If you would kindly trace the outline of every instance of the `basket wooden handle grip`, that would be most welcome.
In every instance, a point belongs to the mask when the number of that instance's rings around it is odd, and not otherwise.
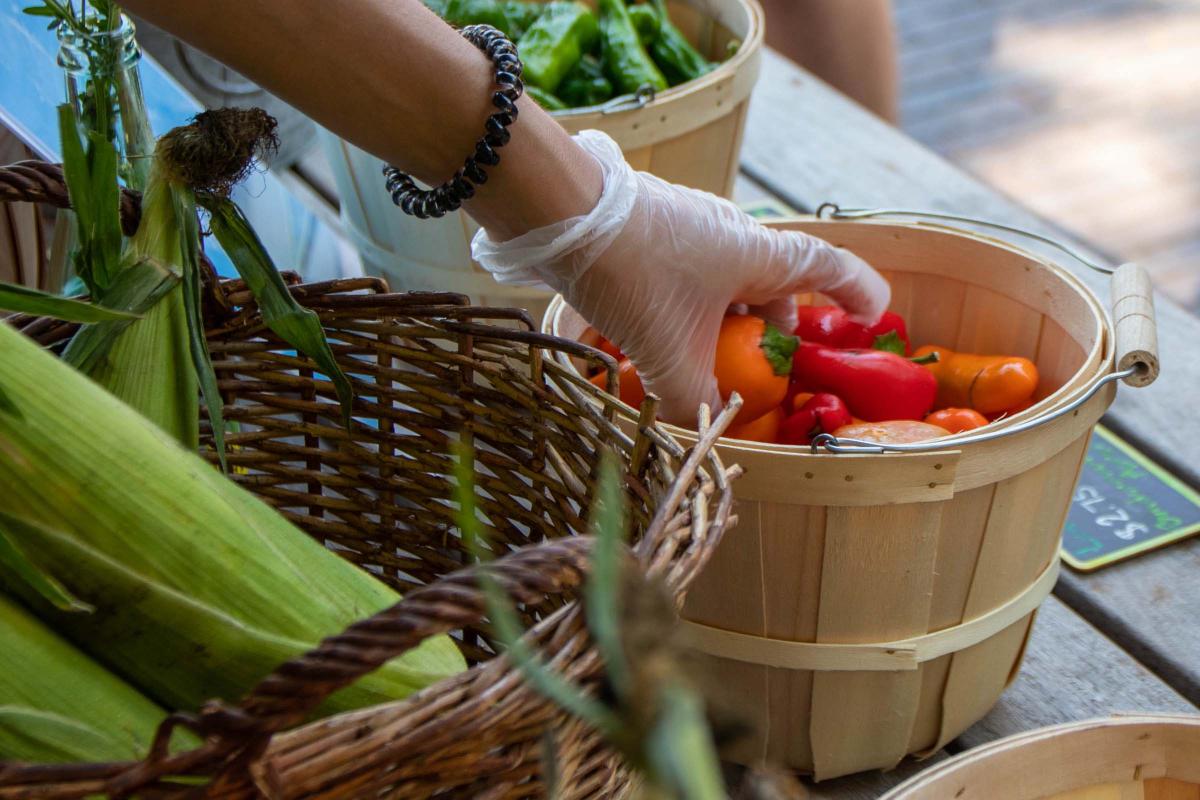
[[[1159,376],[1159,366],[1156,321],[1151,282],[1145,270],[1137,264],[1125,263],[1113,273],[1111,281],[1112,311],[1115,335],[1116,369],[1122,371],[1135,366],[1138,371],[1123,380],[1126,384],[1136,387],[1148,386]]]

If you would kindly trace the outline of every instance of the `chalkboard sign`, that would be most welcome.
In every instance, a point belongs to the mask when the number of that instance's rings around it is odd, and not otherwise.
[[[1062,553],[1064,560],[1075,569],[1089,571],[1200,532],[1200,495],[1108,430],[1098,425],[1092,437],[1064,530]]]

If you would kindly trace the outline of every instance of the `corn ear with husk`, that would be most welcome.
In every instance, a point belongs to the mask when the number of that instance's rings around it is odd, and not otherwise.
[[[299,654],[352,623],[398,601],[391,589],[315,542],[267,506],[84,377],[11,329],[0,325],[0,372],[15,413],[0,412],[0,535],[7,536],[33,564],[94,610],[85,615],[60,611],[9,572],[0,572],[0,584],[19,595],[53,626],[167,708],[194,709],[211,696],[235,700],[285,659]],[[330,712],[398,698],[466,667],[462,656],[447,636],[435,637],[332,697],[320,710]]]
[[[131,276],[144,277],[133,310],[144,314],[141,319],[87,326],[77,333],[64,358],[186,446],[195,447],[198,443],[199,387],[188,344],[189,333],[184,288],[178,284],[185,276],[185,237],[198,235],[181,221],[175,209],[192,190],[171,178],[171,172],[162,165],[156,153],[143,195],[139,228],[126,245],[116,268],[109,266],[102,281],[97,266],[90,270],[92,290],[100,304],[121,308],[121,302],[109,296],[115,285]],[[64,146],[64,168],[72,200],[89,195],[80,185],[86,173],[70,163],[82,154]],[[160,295],[154,291],[160,282],[140,269],[148,262],[176,276],[175,285]],[[65,110],[59,124],[64,144],[72,139],[74,122]],[[105,207],[105,222],[109,224],[116,209]],[[117,192],[114,174],[112,192]],[[84,243],[89,236],[79,236]]]
[[[104,762],[144,758],[165,712],[139,692],[95,662],[4,595],[0,594],[0,762],[9,760],[32,762]],[[196,745],[194,737],[181,731],[174,743],[178,746]]]

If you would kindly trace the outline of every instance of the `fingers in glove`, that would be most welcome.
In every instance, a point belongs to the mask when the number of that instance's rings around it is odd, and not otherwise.
[[[734,299],[755,305],[767,305],[802,292],[822,292],[855,317],[873,324],[887,308],[890,301],[890,288],[886,280],[866,262],[849,251],[803,233],[763,229],[757,257],[761,266],[757,273]]]
[[[749,307],[746,313],[759,317],[784,332],[789,333],[795,330],[798,322],[797,303],[794,295],[785,295],[785,296],[765,304]]]
[[[715,415],[723,406],[714,372],[717,341],[725,304],[703,307],[684,301],[675,306],[678,315],[671,316],[670,323],[653,327],[654,333],[630,343],[631,349],[626,352],[637,368],[647,391],[660,397],[660,418],[668,422],[694,429],[698,407],[703,403],[708,404]],[[668,315],[664,313],[660,320],[666,323]]]

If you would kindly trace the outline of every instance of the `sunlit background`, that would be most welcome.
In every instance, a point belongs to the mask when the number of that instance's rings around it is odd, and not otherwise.
[[[1142,262],[1164,294],[1200,315],[1200,32],[1200,0],[893,0],[899,44],[902,127],[913,137],[1112,258]],[[333,187],[307,122],[220,65],[144,25],[138,32],[145,48],[165,69],[146,67],[147,79],[158,88],[166,70],[204,102],[212,104],[263,104],[279,116],[285,132],[280,164],[294,163],[302,184],[335,201]],[[0,0],[0,120],[51,156],[55,139],[53,111],[62,82],[53,65],[54,41],[39,24],[19,12],[24,0]],[[307,216],[276,243],[291,263],[312,265],[312,277],[326,277],[352,269],[344,247],[311,245],[338,237],[316,236]],[[177,90],[151,92],[152,112],[174,120],[195,103]],[[23,154],[0,126],[0,151],[10,162]]]
[[[894,0],[900,49],[902,127],[915,138],[1111,256],[1144,264],[1163,293],[1200,314],[1200,0]]]

